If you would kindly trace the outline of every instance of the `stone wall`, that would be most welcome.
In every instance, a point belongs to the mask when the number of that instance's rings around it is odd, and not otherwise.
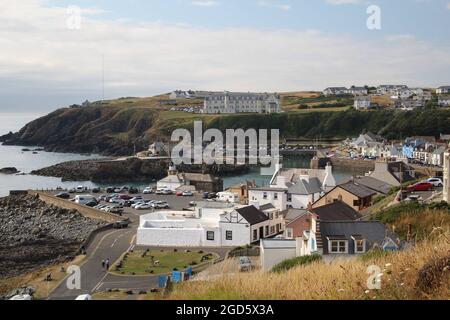
[[[40,199],[48,204],[52,204],[59,207],[66,209],[74,209],[84,216],[88,218],[101,220],[112,223],[118,221],[126,220],[119,216],[92,208],[74,203],[70,201],[58,198],[50,194],[43,192],[30,190],[28,194],[35,195],[39,195]]]

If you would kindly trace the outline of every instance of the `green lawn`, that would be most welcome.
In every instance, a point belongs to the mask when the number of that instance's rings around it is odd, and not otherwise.
[[[163,274],[172,272],[175,268],[182,271],[191,266],[195,268],[212,261],[219,257],[215,254],[200,251],[184,252],[186,251],[160,250],[149,250],[143,258],[142,256],[144,252],[143,250],[138,250],[124,256],[121,267],[120,264],[113,267],[113,272],[126,275],[136,275]],[[154,261],[159,261],[159,264],[154,263]]]

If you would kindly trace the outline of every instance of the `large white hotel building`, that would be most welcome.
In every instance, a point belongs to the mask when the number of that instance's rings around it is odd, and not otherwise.
[[[217,92],[206,95],[204,103],[203,113],[212,114],[248,113],[280,113],[281,111],[279,94],[273,93],[248,93],[226,92]]]

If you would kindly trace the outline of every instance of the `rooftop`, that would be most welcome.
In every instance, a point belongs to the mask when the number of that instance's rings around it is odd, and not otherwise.
[[[311,210],[313,213],[317,214],[319,219],[322,221],[348,221],[360,219],[362,216],[361,214],[346,204],[337,200],[336,202],[331,203],[321,207],[316,208]]]

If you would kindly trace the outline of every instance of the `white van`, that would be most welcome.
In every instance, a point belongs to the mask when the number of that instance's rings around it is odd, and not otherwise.
[[[92,300],[92,296],[88,294],[84,294],[86,295],[81,295],[76,298],[75,300]]]
[[[91,195],[78,195],[74,197],[74,202],[81,205],[84,205],[92,201],[96,201],[95,197]]]
[[[79,186],[75,188],[76,193],[81,193],[85,191],[87,189],[83,186]]]

